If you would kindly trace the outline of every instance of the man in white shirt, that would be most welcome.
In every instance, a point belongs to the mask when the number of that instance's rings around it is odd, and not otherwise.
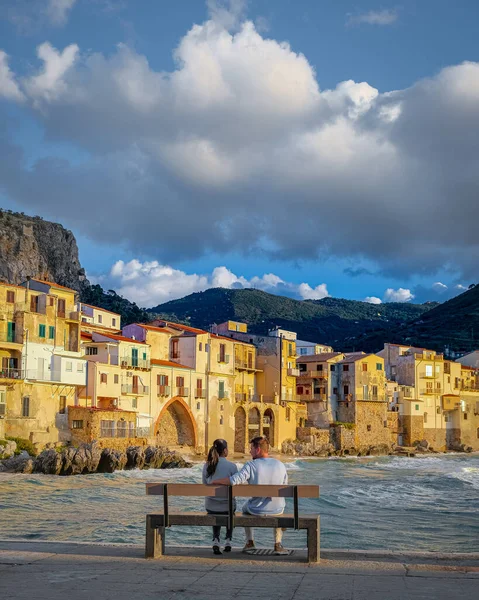
[[[250,452],[253,460],[247,462],[239,472],[227,477],[213,481],[212,484],[235,485],[247,483],[251,484],[276,485],[288,484],[288,479],[286,469],[283,463],[276,459],[269,457],[269,443],[266,437],[260,436],[251,440]],[[260,515],[279,515],[284,512],[285,504],[284,498],[265,498],[253,497],[248,500],[243,507],[243,514]],[[278,555],[284,555],[289,553],[282,545],[282,538],[283,530],[275,527],[275,539],[274,552]],[[255,549],[253,528],[245,527],[246,541],[243,551]]]

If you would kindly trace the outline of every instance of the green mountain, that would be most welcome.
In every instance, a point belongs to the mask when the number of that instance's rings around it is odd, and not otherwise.
[[[364,335],[358,340],[360,346],[366,351],[376,351],[381,348],[385,340],[394,343],[405,343],[442,352],[447,346],[450,350],[458,352],[476,350],[479,346],[479,284],[465,292],[439,305],[415,319],[393,329],[387,328],[382,328],[372,333]]]
[[[431,303],[420,305],[401,303],[388,303],[377,305],[352,300],[328,298],[316,301],[309,300],[301,301],[252,289],[234,289],[214,288],[162,304],[149,310],[155,313],[161,313],[169,318],[207,329],[212,323],[221,323],[230,319],[247,323],[252,333],[265,334],[271,329],[277,326],[297,332],[299,339],[327,344],[341,349],[346,345],[360,350],[357,340],[365,334],[378,329],[393,329],[403,325],[406,321],[418,319],[437,304]]]

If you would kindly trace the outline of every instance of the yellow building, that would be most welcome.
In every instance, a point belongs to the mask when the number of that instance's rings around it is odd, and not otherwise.
[[[90,332],[95,331],[112,330],[116,333],[121,333],[121,316],[118,314],[108,310],[83,303],[78,303],[78,309],[81,315],[81,320],[82,330]]]
[[[68,404],[72,404],[85,383],[86,375],[85,362],[81,356],[79,344],[80,326],[80,317],[75,304],[76,291],[54,283],[29,278],[22,286],[0,285],[0,343],[2,366],[0,374],[0,395],[4,400],[4,413],[1,426],[5,434],[29,439],[40,446],[50,442],[66,441],[70,438],[66,414]]]

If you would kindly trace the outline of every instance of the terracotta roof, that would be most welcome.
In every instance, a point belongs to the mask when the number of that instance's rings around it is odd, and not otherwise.
[[[0,281],[0,285],[2,286],[9,287],[17,288],[23,290],[25,290],[26,289],[22,286],[17,285],[15,284],[7,283],[9,282]]]
[[[306,362],[317,362],[326,361],[333,358],[344,354],[340,352],[333,352],[331,353],[323,353],[312,355],[301,355],[297,356],[296,361],[297,363]]]
[[[232,337],[229,337],[211,333],[210,336],[213,338],[222,339],[227,340],[231,342],[244,344],[252,346],[255,346],[249,342],[242,341]]]
[[[62,289],[69,291],[73,293],[77,293],[77,291],[71,288],[52,282],[35,278],[31,278],[32,281],[34,281],[48,285],[55,288]]]
[[[161,333],[173,333],[171,329],[168,327],[160,327],[142,324],[140,323],[136,323],[134,324],[144,329],[149,331],[153,331]]]
[[[93,412],[108,412],[123,413],[127,413],[136,414],[136,412],[122,409],[117,407],[110,407],[106,408],[96,407],[89,407],[74,405],[69,405],[69,408],[75,409],[79,409],[84,411]]]
[[[170,322],[162,319],[158,319],[159,322],[165,323],[165,325],[173,329],[188,331],[188,332],[200,334],[207,334],[208,332],[204,330],[188,326],[181,324]]]
[[[83,306],[87,306],[96,310],[98,310],[112,314],[116,316],[121,317],[121,315],[120,314],[103,308],[81,302],[80,304]]]
[[[121,330],[117,328],[108,327],[100,324],[84,322],[80,322],[81,329],[95,328],[103,329],[107,330],[107,334],[109,332],[115,332],[115,334],[120,334]]]
[[[81,332],[81,337],[85,339],[89,339],[91,340],[93,336],[92,335],[91,333],[85,332]]]
[[[150,362],[153,365],[170,367],[177,368],[188,369],[193,370],[193,368],[188,366],[182,365],[181,364],[166,360],[156,359],[151,359]]]
[[[475,371],[478,370],[477,367],[473,367],[465,365],[463,365],[460,363],[457,364],[461,364],[461,370],[471,370]]]
[[[355,354],[348,356],[344,359],[338,362],[338,364],[343,364],[355,362],[362,360],[363,360],[368,357],[374,355],[372,354],[364,354],[360,355]],[[379,357],[377,358],[381,358],[383,357]]]
[[[97,334],[107,338],[119,341],[123,341],[132,343],[145,345],[145,342],[142,342],[134,339],[119,335],[112,334],[108,333],[94,332],[95,333],[99,333]]]

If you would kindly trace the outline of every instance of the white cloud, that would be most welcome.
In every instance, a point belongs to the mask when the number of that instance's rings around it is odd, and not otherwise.
[[[280,260],[313,261],[329,256],[366,261],[378,272],[399,276],[449,269],[465,280],[477,281],[479,243],[474,218],[479,190],[477,130],[479,119],[479,63],[469,62],[445,68],[432,78],[419,81],[408,89],[382,92],[365,82],[345,81],[330,90],[320,90],[319,77],[306,57],[286,43],[263,37],[251,22],[239,20],[231,31],[217,3],[210,7],[212,18],[188,30],[175,51],[176,68],[166,74],[151,67],[158,60],[122,45],[107,54],[83,51],[72,45],[58,51],[46,42],[38,49],[44,64],[42,70],[19,84],[39,123],[45,128],[45,140],[64,140],[88,158],[70,164],[63,154],[44,156],[34,164],[23,158],[21,148],[5,136],[0,142],[0,153],[9,159],[0,162],[1,192],[22,209],[54,216],[83,235],[109,244],[121,242],[138,256],[161,256],[166,263],[226,252],[263,255]],[[450,236],[452,220],[462,235]],[[434,213],[434,228],[423,227]],[[232,4],[227,9],[241,15]]]
[[[4,51],[0,50],[0,98],[5,98],[8,100],[13,100],[19,102],[24,101],[24,96],[17,83],[15,76],[10,69],[8,63],[8,56]]]
[[[446,292],[448,290],[448,286],[444,284],[441,282],[436,282],[432,284],[432,289],[437,292],[440,293]]]
[[[414,294],[408,289],[402,288],[398,288],[396,291],[392,288],[388,288],[384,294],[384,302],[408,302],[414,298]]]
[[[162,265],[156,261],[144,262],[135,259],[128,262],[120,260],[113,265],[109,274],[96,277],[90,277],[91,280],[109,288],[114,288],[120,294],[136,302],[141,306],[150,307],[193,293],[216,287],[230,288],[255,288],[272,293],[283,294],[303,299],[319,299],[329,295],[325,284],[318,285],[315,289],[305,283],[299,285],[286,282],[276,275],[271,273],[259,277],[255,276],[249,280],[242,276],[238,276],[224,266],[216,267],[211,274],[206,275],[190,274],[167,265]]]
[[[240,24],[245,15],[247,4],[247,0],[206,0],[209,15],[213,21],[228,30],[233,30],[239,27]]]
[[[356,15],[350,14],[347,15],[346,25],[350,26],[364,24],[384,26],[393,24],[398,18],[398,14],[396,10],[388,9],[384,9],[376,11],[372,10],[366,13]]]
[[[43,62],[43,67],[39,73],[25,80],[24,85],[31,98],[35,100],[40,99],[50,102],[55,100],[67,89],[63,78],[69,69],[74,65],[79,49],[75,43],[68,46],[61,52],[52,47],[48,41],[37,47],[37,55]]]
[[[46,13],[53,25],[62,25],[66,23],[69,13],[73,7],[77,0],[47,0]]]
[[[364,298],[364,302],[370,303],[373,304],[381,304],[382,302],[382,300],[380,298],[372,296],[367,296],[369,297]]]

